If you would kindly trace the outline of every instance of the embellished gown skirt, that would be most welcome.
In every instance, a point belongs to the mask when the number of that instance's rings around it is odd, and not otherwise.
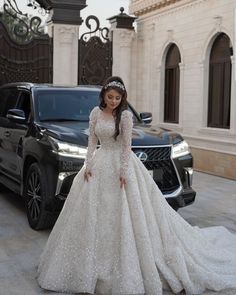
[[[120,172],[120,150],[101,148],[96,152],[92,162],[92,176],[87,183],[84,179],[84,166],[74,179],[71,189],[61,213],[50,235],[38,265],[38,283],[42,288],[59,292],[74,293],[85,293],[103,295],[161,295],[164,288],[170,289],[175,293],[185,290],[187,294],[201,294],[204,290],[209,289],[216,291],[231,288],[236,288],[236,237],[223,227],[214,227],[202,229],[190,225],[177,213],[171,208],[144,166],[134,153],[131,154],[126,187],[121,189],[119,180]]]

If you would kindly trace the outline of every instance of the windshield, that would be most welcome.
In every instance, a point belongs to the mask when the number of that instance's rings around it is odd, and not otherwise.
[[[88,121],[91,110],[100,103],[99,96],[99,91],[93,90],[67,89],[36,89],[34,93],[35,100],[36,104],[36,109],[39,121]],[[134,114],[134,121],[139,121],[136,114]],[[130,111],[134,112],[130,107]]]

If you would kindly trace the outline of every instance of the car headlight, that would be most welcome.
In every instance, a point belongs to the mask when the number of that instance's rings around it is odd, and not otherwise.
[[[190,153],[190,148],[188,144],[184,139],[183,141],[175,145],[173,145],[172,150],[172,158],[176,158],[179,157],[184,156]]]
[[[50,140],[53,148],[53,152],[65,157],[72,157],[81,159],[85,159],[87,154],[87,148],[81,147],[77,145],[69,143],[63,142],[54,138],[50,137]]]

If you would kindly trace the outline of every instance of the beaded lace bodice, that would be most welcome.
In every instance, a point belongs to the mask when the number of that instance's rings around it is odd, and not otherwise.
[[[120,133],[116,140],[115,140],[113,136],[115,132],[115,121],[113,118],[107,119],[104,118],[102,111],[99,107],[95,107],[92,111],[90,115],[89,128],[89,132],[88,149],[87,156],[85,161],[86,169],[87,171],[91,169],[91,162],[99,139],[101,145],[101,149],[105,149],[108,151],[113,152],[116,150],[120,150],[121,160],[121,168],[120,175],[124,177],[126,176],[131,150],[132,128],[133,126],[132,113],[127,110],[123,111],[121,116],[120,127]]]

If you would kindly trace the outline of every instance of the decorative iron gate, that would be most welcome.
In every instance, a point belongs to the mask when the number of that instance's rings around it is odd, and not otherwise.
[[[43,34],[40,30],[41,19],[38,17],[33,17],[26,23],[27,14],[23,14],[17,7],[13,7],[8,0],[9,4],[4,4],[4,10],[1,14],[0,23],[0,85],[11,82],[22,82],[47,83],[52,83],[52,60],[53,56],[52,47],[53,49],[52,41],[47,34]],[[3,17],[4,15],[11,20],[8,24]]]
[[[83,34],[79,41],[79,54],[78,77],[78,84],[87,85],[102,85],[107,78],[112,75],[112,43],[108,37],[109,32],[108,28],[100,28],[100,22],[96,16],[91,15],[87,18],[85,22],[87,27],[90,31]],[[94,30],[91,30],[90,20],[95,21],[96,26]],[[99,36],[95,35],[99,32]]]

